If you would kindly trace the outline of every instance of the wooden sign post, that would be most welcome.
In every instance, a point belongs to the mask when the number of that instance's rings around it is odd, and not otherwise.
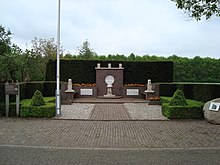
[[[6,82],[5,85],[5,95],[6,111],[6,117],[10,116],[9,115],[9,95],[16,95],[16,116],[19,117],[19,106],[20,102],[19,104],[20,100],[20,87],[18,82],[16,83],[10,83]]]

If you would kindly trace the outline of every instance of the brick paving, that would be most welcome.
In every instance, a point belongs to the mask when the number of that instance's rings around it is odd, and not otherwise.
[[[205,147],[220,148],[220,126],[207,123],[206,121],[200,120],[181,120],[159,121],[87,121],[65,120],[41,119],[26,119],[0,118],[0,145],[14,145],[37,146],[65,147],[84,148],[159,148],[196,148]]]
[[[92,120],[130,120],[130,118],[129,114],[122,104],[96,104],[95,107],[92,112],[90,118]]]

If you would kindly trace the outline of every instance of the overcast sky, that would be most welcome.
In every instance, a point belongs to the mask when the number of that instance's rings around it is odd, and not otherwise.
[[[84,41],[88,40],[92,49],[99,55],[118,54],[128,55],[132,53],[136,55],[144,55],[148,54],[162,56],[170,56],[174,54],[190,58],[195,56],[220,58],[220,18],[213,17],[210,21],[203,20],[198,22],[194,20],[189,21],[189,18],[180,10],[176,9],[175,3],[170,0],[61,0],[61,44],[66,51],[74,54],[78,53],[77,49]],[[7,29],[10,29],[13,34],[12,41],[23,49],[31,47],[31,41],[35,37],[45,39],[56,38],[57,34],[57,18],[58,0],[0,0],[0,24]]]

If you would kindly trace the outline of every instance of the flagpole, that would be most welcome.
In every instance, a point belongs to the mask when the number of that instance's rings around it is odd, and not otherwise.
[[[56,74],[57,72],[56,79],[56,116],[61,116],[61,105],[60,90],[60,0],[58,0],[58,19],[57,34],[57,70]]]

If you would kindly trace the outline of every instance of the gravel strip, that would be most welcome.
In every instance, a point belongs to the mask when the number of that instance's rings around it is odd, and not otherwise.
[[[133,103],[125,103],[124,106],[127,110],[130,115],[131,119],[136,120],[169,120],[164,116],[162,115],[161,106],[157,105],[149,105],[145,103],[142,104],[142,103],[137,104]]]
[[[55,117],[58,119],[89,119],[91,113],[95,105],[96,104],[83,104],[75,103],[71,105],[63,105],[61,106],[61,110],[62,116],[60,117]]]

